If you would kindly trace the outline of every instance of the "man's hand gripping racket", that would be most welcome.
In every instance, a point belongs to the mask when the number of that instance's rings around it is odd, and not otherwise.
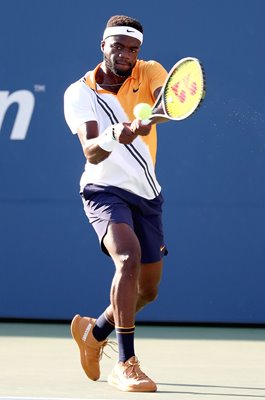
[[[199,106],[205,96],[205,82],[203,70],[201,64],[198,59],[190,57],[182,59],[175,64],[169,73],[157,99],[153,107],[147,104],[143,103],[137,105],[134,110],[134,114],[136,118],[140,119],[142,124],[150,124],[154,120],[155,124],[169,119],[172,120],[181,120],[190,116]]]

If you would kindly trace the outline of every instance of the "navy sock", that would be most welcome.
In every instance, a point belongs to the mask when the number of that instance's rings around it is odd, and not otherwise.
[[[114,331],[115,327],[115,326],[114,322],[110,320],[104,312],[103,314],[99,316],[93,329],[93,334],[94,336],[97,341],[102,341],[106,339],[110,334],[110,333]]]
[[[135,355],[134,350],[134,336],[135,326],[127,328],[121,327],[116,327],[116,335],[118,343],[119,353],[119,361],[124,362],[128,360],[130,358]]]

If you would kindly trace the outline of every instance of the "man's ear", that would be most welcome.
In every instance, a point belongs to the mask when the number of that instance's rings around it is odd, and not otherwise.
[[[103,39],[101,42],[101,50],[103,53],[104,50],[105,42]]]

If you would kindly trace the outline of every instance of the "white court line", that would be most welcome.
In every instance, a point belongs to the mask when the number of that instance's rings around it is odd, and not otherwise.
[[[74,398],[70,398],[52,397],[26,397],[6,396],[0,396],[0,400],[85,400],[84,398],[82,399]],[[97,400],[95,399],[88,399],[91,400]],[[105,400],[107,399],[103,399],[101,400]]]
[[[98,397],[93,399],[91,398],[72,398],[66,397],[68,398],[62,397],[25,397],[7,396],[0,396],[0,400],[117,400],[115,399],[99,399]]]

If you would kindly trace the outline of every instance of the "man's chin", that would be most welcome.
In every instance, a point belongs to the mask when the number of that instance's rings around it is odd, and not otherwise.
[[[124,70],[117,68],[113,68],[112,71],[116,76],[121,77],[127,77],[131,75],[132,71],[131,67],[129,70]]]

